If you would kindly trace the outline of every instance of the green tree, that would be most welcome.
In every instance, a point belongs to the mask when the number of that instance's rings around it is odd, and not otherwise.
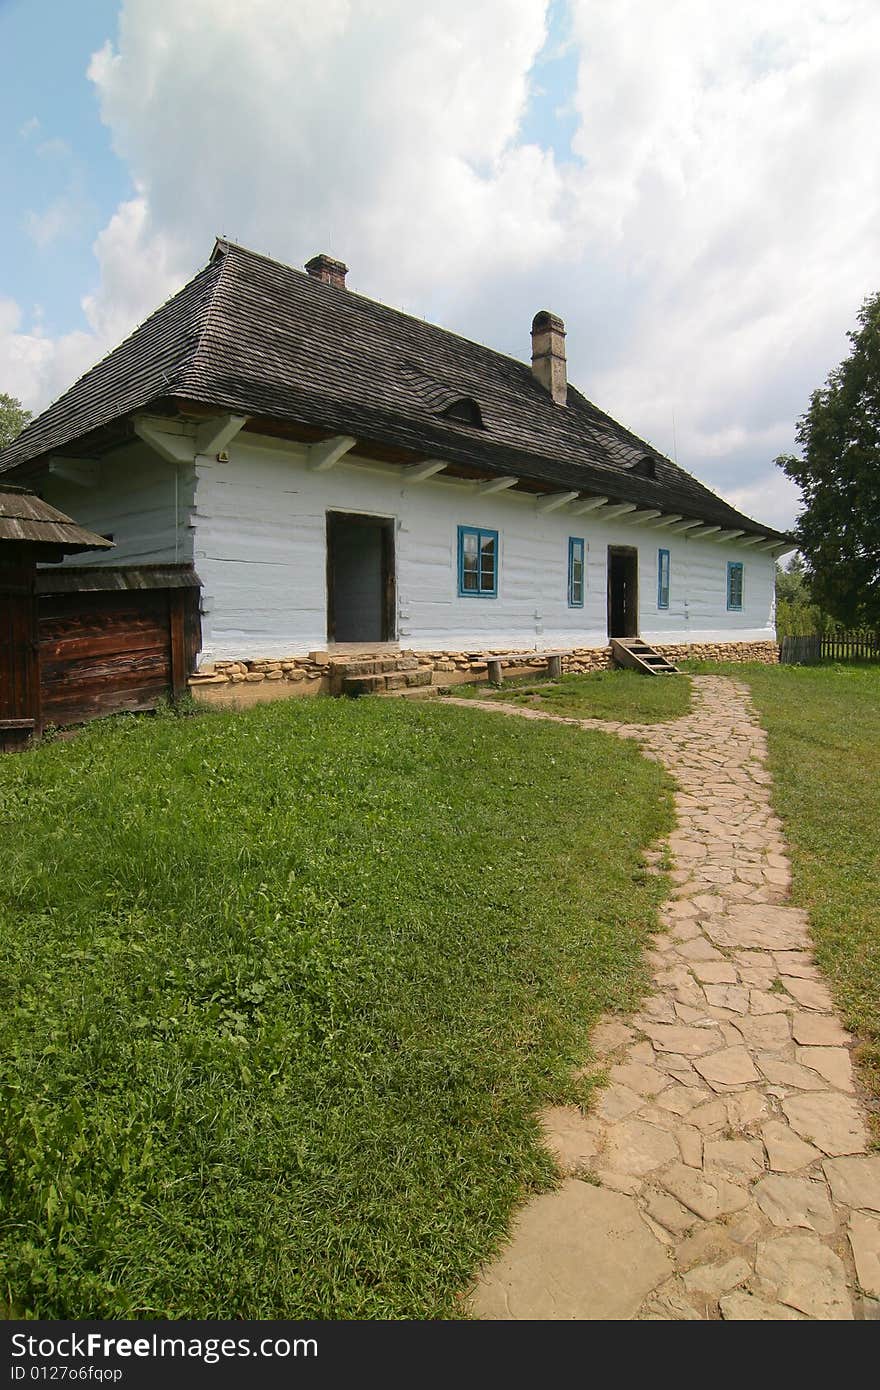
[[[0,392],[0,448],[4,447],[19,435],[31,418],[31,413],[23,408],[20,401],[10,395]]]
[[[813,603],[806,575],[806,567],[802,556],[796,551],[787,568],[777,565],[776,578],[776,629],[778,637],[821,634],[833,627],[829,616]]]
[[[805,576],[813,601],[843,625],[880,626],[880,293],[866,299],[858,315],[859,328],[849,333],[851,354],[831,372],[824,387],[813,392],[808,410],[798,421],[796,437],[803,456],[781,455],[775,462],[802,488],[804,507],[796,526],[799,547],[806,561]]]

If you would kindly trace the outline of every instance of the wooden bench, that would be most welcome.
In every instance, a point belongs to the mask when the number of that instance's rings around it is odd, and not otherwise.
[[[500,686],[503,681],[503,666],[532,664],[537,658],[546,662],[548,678],[557,679],[562,675],[562,659],[566,652],[554,652],[511,653],[504,655],[493,655],[485,657],[487,664],[488,680],[491,685]]]

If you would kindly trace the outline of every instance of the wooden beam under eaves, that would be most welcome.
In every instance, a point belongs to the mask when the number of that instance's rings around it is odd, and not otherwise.
[[[660,529],[673,526],[671,525],[682,520],[682,514],[670,514],[662,515],[661,513],[660,519],[649,524],[648,529]]]
[[[196,433],[196,453],[210,456],[224,451],[248,421],[247,415],[224,414],[206,420],[198,426]]]
[[[133,428],[138,437],[163,459],[172,464],[192,463],[195,456],[195,430],[193,425],[158,416],[135,415],[132,420]]]
[[[605,506],[610,499],[606,496],[596,496],[584,499],[575,506],[571,508],[570,515],[577,516],[585,514]]]
[[[745,534],[743,528],[735,529],[721,530],[718,534],[713,537],[713,543],[722,543],[736,538]]]
[[[772,540],[768,540],[759,544],[757,548],[759,551],[770,554],[777,558],[781,555],[797,549],[795,543],[786,541]]]
[[[519,480],[516,476],[501,476],[479,484],[477,491],[483,495],[488,495],[512,488],[516,485]]]
[[[49,461],[49,475],[58,478],[64,482],[80,487],[92,487],[97,484],[100,472],[100,465],[96,459],[77,459],[52,456]]]
[[[308,468],[315,472],[327,471],[336,466],[339,462],[356,444],[356,439],[350,436],[338,435],[311,445],[308,450]]]
[[[704,525],[699,529],[691,531],[688,539],[701,539],[719,532],[722,528],[717,525]]]
[[[627,503],[615,504],[604,508],[596,514],[603,520],[623,515],[637,510],[637,504]]]
[[[638,526],[657,518],[662,515],[662,509],[651,509],[640,512],[637,511],[634,515],[627,516],[627,524],[634,526]]]
[[[565,491],[541,496],[536,505],[536,510],[544,515],[562,507],[579,496],[578,491]]]
[[[762,534],[750,536],[738,542],[741,547],[754,546],[762,542],[766,539]]]
[[[445,460],[429,459],[417,464],[403,468],[402,479],[407,484],[416,484],[427,480],[442,471],[446,466]]]
[[[676,534],[681,533],[700,526],[703,524],[699,520],[689,519],[674,524],[670,527],[670,531]]]

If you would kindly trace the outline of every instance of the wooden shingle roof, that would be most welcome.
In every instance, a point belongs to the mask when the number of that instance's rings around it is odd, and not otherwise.
[[[0,543],[11,541],[50,547],[66,554],[87,550],[113,548],[111,542],[79,526],[68,516],[39,498],[27,489],[0,484]]]
[[[117,348],[36,419],[0,455],[0,473],[60,449],[139,408],[187,403],[354,436],[365,444],[397,447],[415,457],[435,457],[491,475],[514,475],[537,486],[582,491],[773,537],[782,534],[747,518],[681,468],[605,414],[569,384],[566,407],[557,406],[526,364],[346,289],[341,289],[232,243],[220,241],[209,264]],[[444,413],[463,399],[476,402],[483,427]]]

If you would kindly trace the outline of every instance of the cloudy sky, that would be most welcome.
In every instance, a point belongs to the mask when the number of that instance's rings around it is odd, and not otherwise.
[[[298,266],[320,249],[347,261],[351,287],[525,359],[532,315],[546,306],[566,319],[570,377],[590,397],[758,520],[785,526],[794,519],[798,495],[771,460],[792,445],[794,420],[847,348],[845,336],[865,295],[880,289],[880,123],[877,112],[880,6],[875,0],[565,0],[45,0],[0,0],[2,197],[0,201],[0,387],[38,410],[204,264],[218,232]]]

